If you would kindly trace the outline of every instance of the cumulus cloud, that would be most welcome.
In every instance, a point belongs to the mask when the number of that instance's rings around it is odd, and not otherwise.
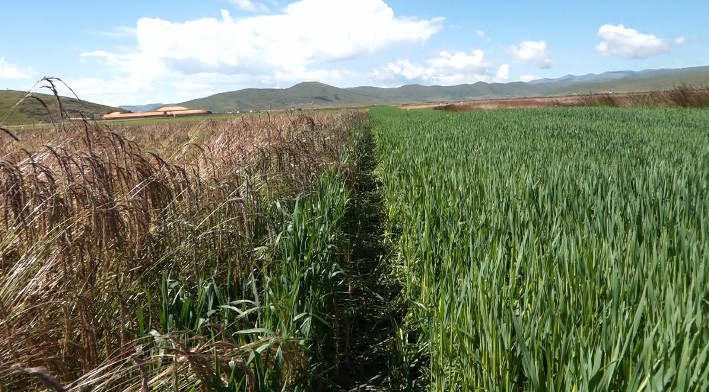
[[[83,100],[92,101],[115,106],[127,104],[148,103],[144,99],[146,95],[152,95],[161,88],[157,85],[152,83],[146,83],[138,78],[132,76],[127,78],[117,77],[113,77],[108,79],[93,77],[63,78],[63,81]],[[60,92],[65,95],[73,96],[73,94],[64,90],[64,86],[59,86]]]
[[[496,74],[495,81],[498,82],[503,82],[509,79],[509,65],[507,64],[502,64],[498,69]]]
[[[678,37],[674,40],[675,44],[679,46],[683,45],[686,41],[686,37],[682,36]]]
[[[100,50],[84,53],[83,57],[97,59],[104,64],[122,69],[128,75],[140,74],[140,78],[151,80],[198,75],[218,75],[226,77],[247,78],[246,86],[257,87],[265,84],[293,82],[316,78],[325,82],[340,77],[347,69],[337,69],[344,61],[378,53],[395,46],[423,44],[443,27],[444,18],[424,19],[398,16],[383,0],[299,0],[291,3],[278,12],[248,16],[232,16],[228,10],[222,10],[220,16],[177,22],[156,18],[142,18],[137,21],[135,32],[137,46],[128,52],[116,53]],[[261,2],[232,0],[231,4],[242,9],[259,11]]]
[[[396,17],[392,9],[380,0],[303,0],[290,4],[282,13],[238,19],[232,17],[228,11],[222,10],[221,19],[207,18],[179,23],[153,18],[141,18],[137,23],[137,40],[140,54],[159,59],[171,70],[186,74],[205,72],[218,72],[228,74],[243,72],[267,72],[303,69],[310,65],[339,61],[377,52],[396,44],[424,42],[441,28],[442,19],[421,20]]]
[[[480,50],[474,50],[469,54],[462,52],[455,52],[443,51],[426,61],[426,65],[415,64],[407,59],[401,59],[389,64],[384,68],[374,71],[371,76],[376,80],[390,84],[409,83],[419,83],[441,85],[452,85],[491,80],[491,65],[484,60],[484,52]]]
[[[542,40],[543,41],[524,41],[517,45],[509,45],[506,51],[515,61],[522,63],[530,63],[535,65],[540,68],[550,68],[553,63],[552,55],[547,47],[546,42]]]
[[[267,12],[268,8],[264,3],[253,2],[249,0],[228,0],[228,2],[238,9],[249,12]]]
[[[447,51],[442,51],[435,57],[429,60],[428,63],[429,64],[437,69],[441,69],[443,70],[448,69],[460,71],[473,70],[480,70],[483,66],[484,52],[480,50],[475,50],[469,55],[463,52],[451,53]]]
[[[0,57],[0,78],[9,79],[30,79],[31,75],[27,72],[21,70],[14,65],[8,62],[2,57]]]
[[[413,64],[407,59],[400,59],[392,63],[389,63],[383,70],[373,72],[374,77],[382,80],[391,79],[403,79],[409,81],[428,81],[435,78],[437,71],[433,68]]]
[[[597,34],[602,40],[595,48],[601,55],[606,56],[616,55],[628,59],[641,59],[654,56],[668,52],[670,49],[667,43],[663,39],[651,34],[642,33],[632,28],[626,28],[623,24],[615,25],[606,24],[600,27]]]

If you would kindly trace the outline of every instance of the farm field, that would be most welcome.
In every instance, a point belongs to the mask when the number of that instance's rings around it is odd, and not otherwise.
[[[709,390],[709,286],[709,114],[706,110],[563,107],[462,112],[385,108],[224,116],[186,121],[60,122],[51,129],[2,129],[0,139],[0,390],[110,391],[121,390],[179,391],[478,390]]]
[[[471,111],[518,108],[565,107],[592,106],[599,107],[664,108],[681,107],[704,108],[709,107],[709,88],[680,85],[671,89],[641,92],[623,93],[617,93],[611,92],[562,95],[555,96],[482,99],[452,103],[419,103],[400,105],[401,109],[413,109],[434,108],[440,110],[460,112],[461,111]]]
[[[709,155],[709,112],[694,110],[591,108],[550,108],[459,113],[379,109],[372,112],[385,212],[386,238],[401,285],[406,314],[398,332],[399,381],[411,389],[443,391],[460,390],[596,390],[654,390],[701,391],[709,389]]]
[[[707,56],[709,1],[519,1],[503,9],[497,2],[369,0],[216,0],[158,2],[16,1],[1,8],[6,45],[0,51],[0,392],[709,392],[709,60]]]

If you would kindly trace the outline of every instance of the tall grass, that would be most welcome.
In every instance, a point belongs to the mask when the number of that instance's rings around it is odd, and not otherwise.
[[[323,363],[334,363],[332,349],[340,332],[333,329],[335,299],[343,284],[340,246],[345,240],[340,226],[349,195],[347,188],[353,132],[367,117],[360,113],[336,113],[324,115],[292,115],[111,129],[91,123],[68,124],[63,122],[53,132],[27,131],[5,138],[0,149],[0,384],[6,390],[34,389],[44,382],[69,390],[121,390],[125,389],[216,390],[325,389],[333,371]]]
[[[707,265],[709,250],[709,113],[704,111],[595,108],[558,108],[460,114],[423,111],[378,110],[371,112],[378,140],[379,171],[388,219],[386,236],[397,253],[395,258],[408,310],[400,332],[397,351],[403,363],[398,369],[407,389],[452,390],[709,390],[709,272]]]
[[[593,106],[616,107],[656,107],[669,108],[673,107],[692,108],[705,108],[709,107],[709,86],[700,87],[685,85],[680,85],[672,89],[628,94],[599,93],[579,96],[577,102],[570,105],[575,106]],[[557,101],[557,105],[565,105]]]

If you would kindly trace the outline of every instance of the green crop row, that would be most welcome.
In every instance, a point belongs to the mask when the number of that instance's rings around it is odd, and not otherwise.
[[[385,205],[387,239],[403,289],[402,296],[407,308],[397,347],[401,365],[391,372],[410,387],[441,391],[472,390],[601,391],[612,390],[709,390],[709,131],[709,111],[594,108],[553,108],[545,109],[460,113],[379,109],[371,112],[378,145],[379,173]]]

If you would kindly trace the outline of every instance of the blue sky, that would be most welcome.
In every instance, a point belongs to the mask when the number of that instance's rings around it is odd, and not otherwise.
[[[58,76],[83,99],[112,105],[179,102],[221,92],[253,87],[288,87],[302,81],[315,80],[341,87],[368,85],[391,87],[412,83],[446,85],[481,82],[506,82],[611,71],[685,67],[709,65],[709,2],[700,0],[654,1],[548,1],[299,0],[258,0],[144,1],[110,2],[75,0],[63,2],[54,0],[15,1],[1,0],[3,21],[0,27],[0,88],[30,90],[42,76]]]

